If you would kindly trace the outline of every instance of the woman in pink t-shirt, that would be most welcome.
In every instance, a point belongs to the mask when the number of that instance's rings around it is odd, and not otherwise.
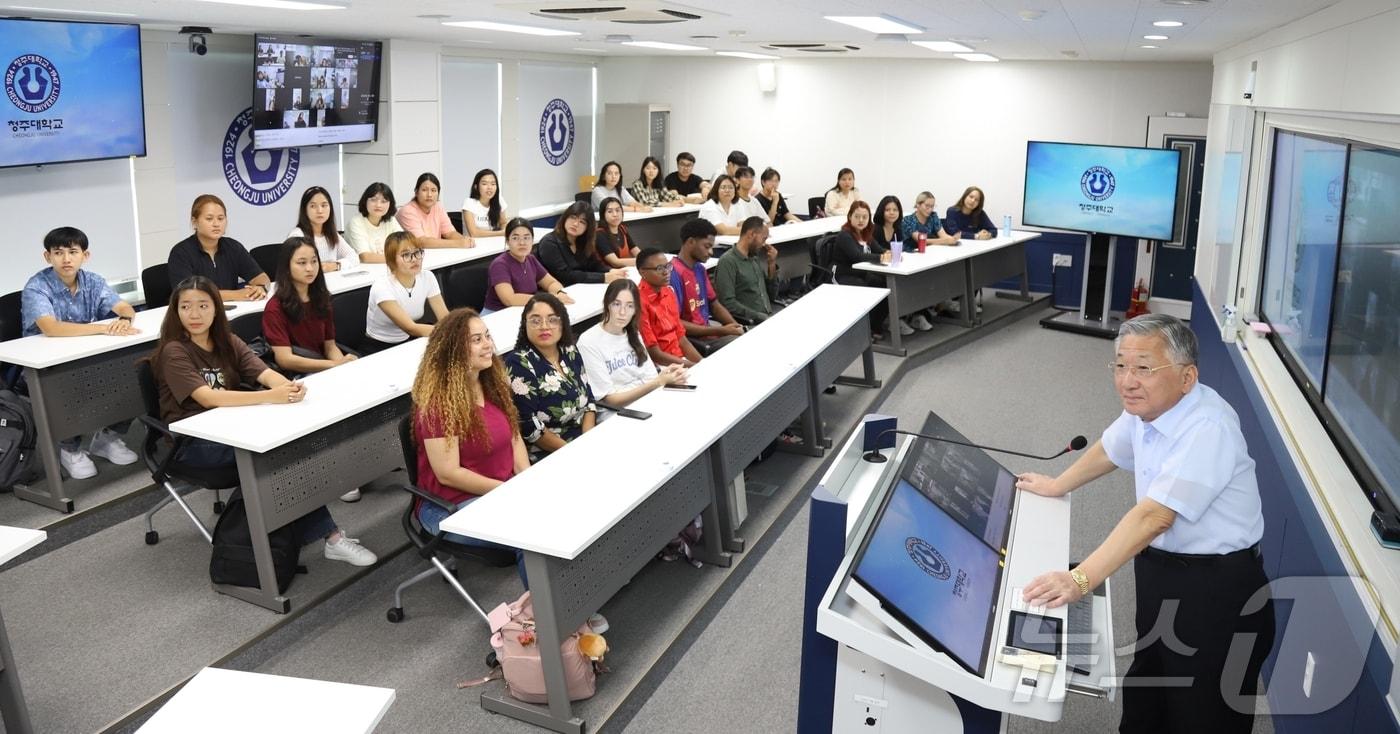
[[[434,174],[426,172],[417,177],[413,199],[395,213],[396,218],[402,228],[416,237],[420,248],[448,248],[475,247],[475,242],[455,229],[439,199],[440,182]]]

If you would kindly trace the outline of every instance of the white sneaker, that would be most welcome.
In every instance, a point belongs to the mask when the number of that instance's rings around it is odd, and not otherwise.
[[[349,503],[358,502],[361,498],[361,491],[359,488],[355,488],[339,496],[341,501]]]
[[[373,565],[377,560],[377,556],[371,551],[363,547],[357,539],[350,538],[342,534],[340,541],[335,543],[326,540],[324,548],[324,557],[329,560],[346,562],[355,566],[366,566]]]
[[[593,633],[601,635],[605,633],[610,629],[610,625],[604,616],[599,613],[594,613],[587,619],[587,625]]]
[[[909,319],[909,324],[915,329],[921,331],[929,331],[933,329],[933,326],[923,314],[917,314]]]
[[[60,448],[60,461],[62,469],[73,479],[86,479],[97,475],[97,468],[87,453],[80,449],[73,452]]]
[[[900,336],[908,336],[917,332],[905,319],[900,319],[898,325]]]
[[[138,460],[139,456],[127,446],[121,436],[113,431],[104,428],[93,436],[89,451],[93,455],[104,458],[116,465],[130,465]]]

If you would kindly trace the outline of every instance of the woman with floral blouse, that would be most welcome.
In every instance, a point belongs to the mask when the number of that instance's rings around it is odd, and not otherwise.
[[[533,461],[560,448],[595,425],[597,409],[585,375],[582,357],[575,346],[567,311],[558,298],[546,293],[536,293],[525,306],[515,349],[504,357],[512,394],[519,415],[520,431],[530,449]]]

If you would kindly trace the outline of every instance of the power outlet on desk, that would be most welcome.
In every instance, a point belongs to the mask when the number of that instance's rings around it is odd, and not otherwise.
[[[1071,267],[1073,258],[1071,254],[1054,254],[1052,257],[1052,267]]]

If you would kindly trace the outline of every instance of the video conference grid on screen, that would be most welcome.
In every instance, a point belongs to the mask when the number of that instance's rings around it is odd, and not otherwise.
[[[255,38],[254,145],[259,149],[370,141],[374,139],[378,108],[378,81],[381,46],[379,42],[315,39],[293,36],[259,35]]]

